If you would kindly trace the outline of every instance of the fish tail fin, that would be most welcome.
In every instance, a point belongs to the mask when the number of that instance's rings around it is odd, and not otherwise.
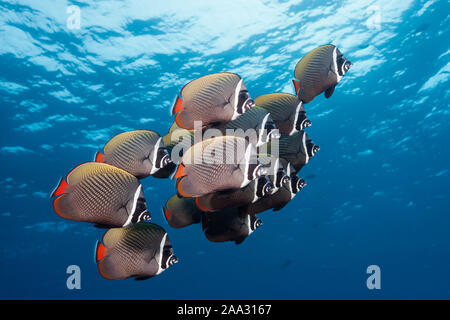
[[[292,80],[295,90],[296,95],[300,94],[299,93],[300,88],[300,84],[299,81],[294,79],[295,80]]]
[[[200,197],[196,197],[198,198],[195,198],[195,203],[197,207],[200,211],[207,212],[212,212],[212,210],[211,210],[205,206],[203,206],[201,200],[200,202]]]
[[[100,241],[97,241],[95,249],[95,262],[97,263],[103,259],[105,257],[107,248],[105,247],[107,246],[103,245]]]
[[[193,197],[193,194],[191,189],[193,189],[193,187],[191,183],[186,179],[186,176],[184,176],[177,180],[176,185],[177,190],[179,195],[183,197],[188,198]]]
[[[182,98],[178,95],[177,95],[172,108],[172,115],[176,114],[182,110],[183,108],[183,102]]]
[[[68,185],[64,178],[61,178],[57,186],[54,190],[51,195],[52,199],[54,197],[60,196],[66,193],[67,192],[65,192]]]
[[[190,129],[186,127],[182,122],[181,116],[182,112],[178,112],[180,113],[177,113],[175,117],[175,121],[178,126],[179,127],[183,129]]]
[[[184,172],[185,166],[181,163],[180,163],[177,168],[177,169],[173,175],[172,175],[171,179],[176,179],[180,178],[184,176]]]
[[[80,217],[76,209],[73,207],[71,199],[68,194],[62,194],[64,195],[58,197],[53,200],[53,207],[55,212],[59,217],[70,220],[75,221],[83,221],[82,217]]]
[[[95,156],[94,161],[97,162],[103,163],[104,161],[104,154],[100,152],[97,152]]]

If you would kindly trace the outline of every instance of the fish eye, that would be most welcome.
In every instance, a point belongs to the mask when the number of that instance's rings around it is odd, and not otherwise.
[[[312,122],[308,119],[306,119],[304,123],[304,128],[302,129],[304,129],[311,126],[312,124]]]
[[[300,178],[297,182],[297,186],[298,190],[300,190],[306,186],[307,185],[305,180],[301,179]]]
[[[171,266],[177,263],[178,263],[178,258],[176,256],[172,256],[169,260],[169,266]]]
[[[247,111],[252,108],[256,106],[256,103],[249,97],[247,100],[245,108],[246,110]]]
[[[351,66],[351,62],[347,61],[346,61],[344,65],[344,68],[347,72],[349,70]]]
[[[247,90],[242,90],[238,95],[238,100],[237,111],[240,115],[241,114],[245,112],[249,109],[253,107],[254,103],[255,102],[251,99]]]
[[[239,94],[239,98],[242,99],[247,99],[249,98],[249,94],[248,91],[241,91]]]
[[[291,178],[287,175],[285,175],[282,179],[281,183],[283,184],[281,185],[285,185],[289,182]]]
[[[158,155],[163,156],[169,153],[168,152],[165,148],[164,148],[158,148]]]
[[[313,154],[313,155],[317,153],[320,149],[321,148],[317,145],[314,145],[312,150]]]
[[[265,194],[271,194],[273,189],[273,187],[271,183],[267,183],[265,186],[264,191],[265,189]]]
[[[266,123],[265,128],[266,129],[270,131],[276,128],[275,122],[273,120],[269,119]]]

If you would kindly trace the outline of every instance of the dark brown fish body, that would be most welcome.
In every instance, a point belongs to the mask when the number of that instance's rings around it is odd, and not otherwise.
[[[207,239],[213,242],[218,242],[233,241],[237,244],[241,243],[255,230],[261,226],[262,221],[255,216],[242,213],[236,208],[228,208],[219,212],[207,213],[203,216],[202,223],[203,230]]]
[[[345,58],[339,50],[338,48],[333,45],[323,45],[311,51],[298,62],[295,68],[294,74],[296,79],[294,83],[298,97],[305,103],[309,103],[311,101],[318,95],[325,91],[326,98],[330,98],[333,93],[335,86],[340,82],[342,78],[352,65],[352,63]]]
[[[273,211],[277,211],[282,209],[285,205],[291,201],[300,190],[306,186],[306,182],[300,178],[288,167],[288,172],[289,180],[285,180],[280,188],[273,194],[266,197],[262,198],[255,202],[247,205],[241,208],[241,212],[248,214],[256,214],[261,213],[267,210],[273,209]]]
[[[221,136],[202,141],[192,146],[183,156],[182,161],[177,172],[174,177],[180,178],[177,182],[177,190],[180,195],[186,197],[198,197],[209,193],[226,190],[243,188],[249,183],[260,176],[264,175],[264,170],[258,163],[256,149],[255,147],[242,138],[233,136]]]
[[[255,202],[261,198],[271,194],[274,189],[273,184],[267,176],[263,176],[250,182],[246,187],[234,190],[225,191],[212,193],[196,198],[195,203],[199,209],[205,212],[213,212],[220,211],[227,208],[235,208]]]
[[[174,254],[173,249],[167,234],[164,229],[157,225],[149,222],[142,222],[126,227],[109,229],[103,237],[102,242],[97,242],[96,255],[96,260],[98,263],[98,269],[103,278],[115,280],[123,279],[134,277],[138,280],[142,280],[159,274],[178,261]]]
[[[224,124],[236,118],[247,110],[254,106],[253,100],[251,100],[247,90],[240,76],[236,74],[225,72],[207,75],[192,81],[184,86],[180,94],[182,98],[176,100],[172,113],[176,115],[175,121],[179,127],[187,129],[194,129],[194,121],[201,121],[201,126],[208,127]]]
[[[266,153],[258,153],[258,159],[267,171],[267,175],[273,188],[271,194],[275,193],[278,189],[282,187],[282,185],[288,182],[290,178],[287,172],[288,166],[288,162],[283,159],[278,158]],[[289,168],[293,168],[290,165]]]
[[[170,155],[171,159],[174,163],[179,163],[185,151],[186,151],[194,144],[195,138],[194,134],[194,130],[188,130],[180,128],[175,128],[163,137],[163,142],[167,149]]]
[[[89,222],[101,225],[112,226],[123,226],[145,220],[150,219],[151,215],[147,212],[147,207],[141,185],[136,177],[123,170],[107,164],[93,162],[83,164],[72,170],[67,176],[66,181],[63,178],[52,196],[59,196],[54,201],[54,208],[57,214],[64,218],[77,221]]]
[[[304,131],[300,131],[293,134],[294,135],[288,136],[282,135],[279,140],[270,142],[267,146],[268,152],[279,157],[280,159],[284,159],[288,162],[291,163],[297,173],[303,166],[307,164],[310,160],[320,149],[320,147],[314,144],[312,141]]]
[[[260,96],[255,99],[256,107],[252,109],[263,108],[269,112],[280,134],[290,135],[311,126],[311,122],[307,117],[302,101],[293,95],[285,93],[273,93]]]
[[[200,223],[203,213],[196,205],[194,198],[185,198],[178,195],[175,195],[168,200],[163,208],[163,212],[166,219],[170,226],[174,228],[181,228],[186,227],[192,224]]]
[[[150,175],[154,175],[168,166],[174,169],[172,162],[159,134],[153,131],[147,130],[136,130],[122,133],[112,138],[105,146],[103,150],[104,154],[100,153],[97,154],[96,161],[112,165],[128,172],[139,178],[144,178]]]
[[[233,135],[245,138],[251,143],[256,146],[259,146],[270,141],[272,138],[275,139],[280,137],[275,124],[269,112],[262,108],[256,108],[256,107],[249,110],[232,121],[220,128],[222,133],[228,135]]]

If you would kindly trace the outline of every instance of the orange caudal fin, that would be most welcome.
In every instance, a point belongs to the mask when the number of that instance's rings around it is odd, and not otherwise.
[[[184,113],[180,112],[178,113],[177,113],[175,117],[175,121],[178,126],[183,129],[188,129],[186,130],[194,129],[184,124],[181,116]]]
[[[295,93],[298,95],[300,87],[299,81],[294,79],[294,80],[291,81],[293,82],[295,89]]]
[[[162,209],[163,209],[163,212],[165,217],[168,222],[171,220],[172,216],[172,214],[167,207],[164,206]]]
[[[96,263],[97,263],[105,257],[107,248],[99,241],[97,241],[95,252],[95,259]]]
[[[180,178],[184,176],[184,168],[185,168],[183,164],[180,163],[178,166],[177,170],[176,171],[172,177],[172,179],[176,179]]]
[[[195,199],[195,203],[198,209],[204,212],[208,212],[211,211],[207,208],[202,206],[201,201],[200,203],[200,198],[198,197],[196,198]]]
[[[60,217],[66,219],[73,220],[73,219],[70,215],[71,211],[68,212],[67,209],[64,209],[64,203],[62,206],[61,201],[64,200],[64,196],[60,196],[62,197],[58,197],[53,200],[53,207],[56,214]]]
[[[181,97],[177,95],[176,99],[175,100],[174,104],[172,108],[172,115],[173,115],[181,111],[183,107],[183,101]]]
[[[192,193],[193,192],[189,192],[192,188],[190,183],[186,178],[186,176],[184,176],[177,180],[176,184],[177,192],[181,197],[190,198],[194,196]]]
[[[102,152],[97,152],[95,156],[95,160],[93,161],[97,162],[101,162],[100,163],[104,162],[104,154],[100,153]]]
[[[55,189],[51,195],[51,197],[56,197],[64,194],[68,185],[64,178],[61,178],[61,179],[58,185]]]

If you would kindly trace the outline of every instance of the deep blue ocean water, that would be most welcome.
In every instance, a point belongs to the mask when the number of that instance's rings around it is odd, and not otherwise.
[[[243,1],[88,1],[12,0],[0,2],[0,100],[1,106],[0,165],[0,298],[117,299],[290,299],[334,298],[383,299],[450,298],[450,150],[449,146],[450,92],[450,5],[448,1]],[[49,195],[59,179],[75,166],[89,160],[114,135],[127,130],[150,129],[165,135],[173,120],[169,112],[175,96],[185,83],[202,75],[224,71],[236,72],[242,76],[252,96],[275,92],[293,93],[292,79],[295,63],[312,48],[327,43],[334,43],[354,65],[328,101],[321,95],[305,107],[313,125],[306,132],[322,149],[301,172],[309,185],[279,213],[265,212],[259,216],[265,223],[241,244],[209,242],[198,225],[176,230],[169,227],[160,208],[175,191],[173,181],[150,178],[143,180],[144,191],[154,222],[166,229],[180,262],[157,277],[139,282],[133,280],[109,281],[101,277],[93,260],[95,243],[105,231],[86,224],[67,221],[55,215]],[[66,269],[70,264],[81,267],[81,290],[68,290]],[[381,290],[367,290],[368,265],[378,265],[381,270]],[[81,12],[79,29],[66,9],[76,4]]]

